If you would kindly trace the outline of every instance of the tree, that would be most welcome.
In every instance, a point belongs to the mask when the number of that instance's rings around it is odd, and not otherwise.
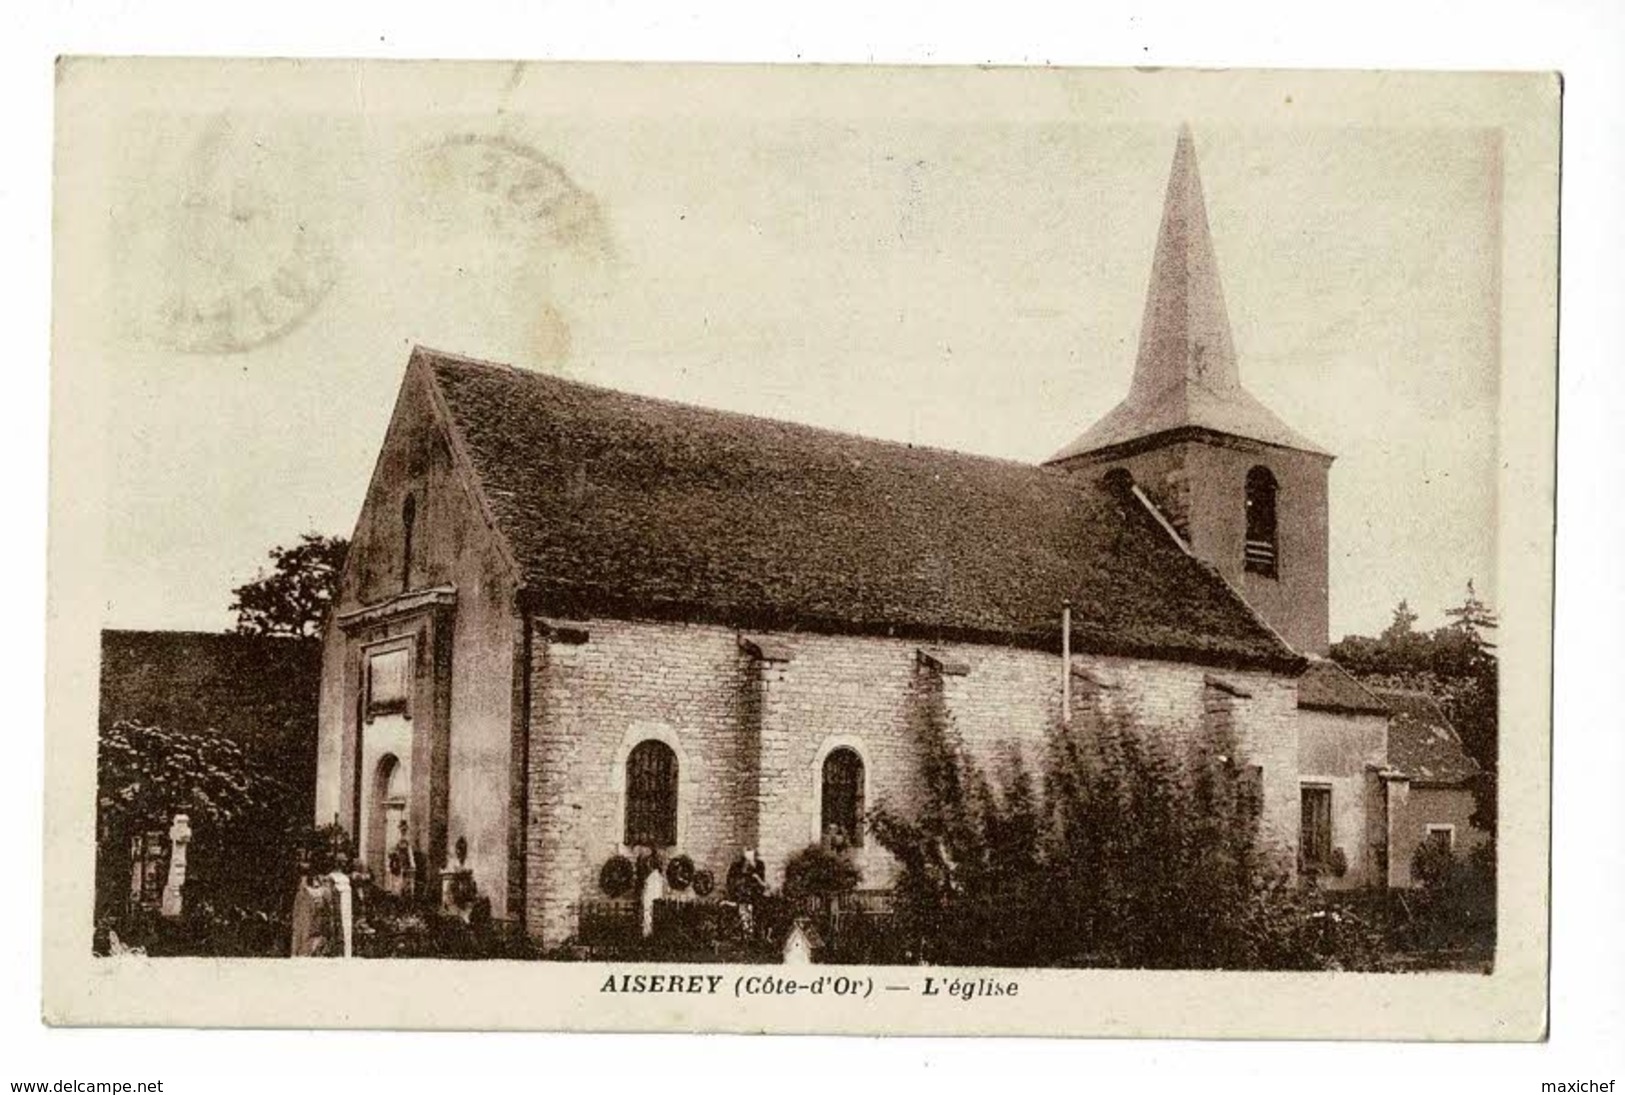
[[[1382,641],[1396,645],[1405,641],[1414,634],[1414,626],[1420,617],[1411,609],[1406,600],[1402,599],[1394,610],[1391,623],[1381,636]]]
[[[1331,658],[1367,685],[1423,691],[1437,698],[1460,737],[1464,749],[1483,773],[1475,784],[1474,824],[1493,833],[1496,819],[1496,776],[1498,757],[1498,663],[1494,644],[1485,636],[1499,625],[1497,617],[1477,594],[1473,581],[1468,580],[1464,602],[1443,612],[1450,622],[1432,631],[1418,632],[1412,628],[1416,617],[1404,600],[1396,607],[1392,624],[1376,638],[1351,634],[1330,647]]]
[[[303,533],[295,546],[276,546],[268,553],[272,563],[270,574],[262,570],[254,580],[234,589],[231,610],[237,614],[236,630],[243,633],[305,637],[318,637],[335,597],[349,541],[341,537],[327,537],[314,533]]]
[[[1450,629],[1461,635],[1477,654],[1485,655],[1495,647],[1484,637],[1483,632],[1498,628],[1498,618],[1476,594],[1473,580],[1468,579],[1465,601],[1462,605],[1445,611],[1445,615],[1451,619]]]

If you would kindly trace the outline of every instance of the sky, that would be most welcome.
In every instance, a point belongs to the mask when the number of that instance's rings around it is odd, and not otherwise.
[[[231,588],[255,576],[269,548],[307,531],[349,535],[413,344],[427,345],[631,391],[899,440],[1037,463],[1061,448],[1126,394],[1179,114],[1119,116],[1078,102],[1048,110],[916,110],[815,77],[772,97],[778,109],[708,109],[721,92],[643,97],[614,109],[533,69],[490,65],[446,93],[382,97],[374,85],[341,97],[299,93],[300,74],[230,81],[195,100],[142,96],[68,119],[59,131],[59,217],[86,241],[85,321],[72,332],[75,360],[94,360],[104,389],[106,627],[228,628]],[[1292,427],[1338,457],[1331,470],[1331,635],[1380,631],[1402,597],[1433,627],[1471,580],[1494,603],[1500,280],[1500,147],[1494,130],[1411,125],[1273,124],[1215,116],[1190,118],[1243,383]]]

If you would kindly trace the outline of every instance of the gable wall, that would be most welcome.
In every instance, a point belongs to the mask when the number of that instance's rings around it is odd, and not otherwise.
[[[431,829],[424,808],[414,811],[413,826],[433,865],[444,863],[459,836],[469,841],[469,863],[496,916],[506,916],[510,852],[508,779],[514,708],[514,653],[518,627],[512,606],[514,587],[496,540],[455,470],[446,436],[437,423],[421,374],[409,371],[354,533],[340,593],[339,613],[385,602],[403,593],[403,503],[408,491],[416,498],[411,589],[453,586],[457,601],[438,651],[421,649],[413,665],[425,702],[417,706],[426,717],[441,703],[439,773],[431,774],[427,765],[413,766],[414,799],[438,800],[442,815]],[[325,640],[316,820],[328,823],[336,813],[348,829],[353,816],[354,754],[363,644],[411,629],[404,622],[349,635],[331,625]],[[437,656],[443,663],[438,679],[430,679]],[[432,795],[422,781],[436,780]]]
[[[1002,647],[944,646],[932,650],[969,668],[964,676],[940,676],[917,665],[918,642],[805,634],[769,637],[791,655],[788,662],[758,662],[741,652],[735,631],[719,627],[593,620],[575,624],[589,632],[588,642],[574,646],[538,635],[533,645],[526,923],[531,933],[550,945],[574,935],[579,901],[600,898],[597,875],[607,857],[628,851],[622,846],[625,754],[644,736],[666,739],[679,753],[679,847],[720,882],[742,848],[758,848],[778,886],[787,859],[817,838],[820,761],[833,746],[855,746],[865,760],[867,807],[883,803],[906,814],[916,806],[920,753],[916,728],[922,704],[937,687],[960,735],[985,759],[1012,741],[1036,763],[1046,729],[1060,711],[1060,664],[1054,655]],[[1290,856],[1297,846],[1296,681],[1269,673],[1219,673],[1252,694],[1233,708],[1242,751],[1263,769],[1267,834]],[[1207,669],[1178,663],[1081,656],[1074,661],[1112,684],[1105,700],[1172,734],[1191,735],[1202,727]],[[865,888],[889,885],[896,865],[870,838],[857,854]]]

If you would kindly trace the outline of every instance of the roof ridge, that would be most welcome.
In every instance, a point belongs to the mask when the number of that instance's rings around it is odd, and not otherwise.
[[[1440,698],[1433,693],[1425,690],[1389,687],[1365,686],[1377,694],[1385,694],[1415,698],[1426,699],[1438,703]]]
[[[317,642],[316,637],[268,633],[244,632],[233,630],[207,630],[191,628],[172,629],[166,628],[119,628],[105,627],[100,630],[101,636],[160,636],[168,638],[202,638],[228,640],[295,642]]]
[[[502,371],[524,378],[682,410],[791,428],[834,438],[890,447],[898,450],[940,455],[1039,472],[1061,481],[1075,481],[1076,477],[1046,464],[934,445],[916,443],[858,433],[764,414],[713,407],[672,398],[635,392],[528,368],[419,345],[413,347],[414,358],[421,352],[432,365],[436,360],[459,365],[469,365]]]

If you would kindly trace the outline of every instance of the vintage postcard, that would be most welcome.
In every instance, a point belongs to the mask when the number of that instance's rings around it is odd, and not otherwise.
[[[1545,1034],[1559,83],[1556,75],[327,62],[67,58],[58,70],[44,1013],[49,1023],[1514,1040]]]

